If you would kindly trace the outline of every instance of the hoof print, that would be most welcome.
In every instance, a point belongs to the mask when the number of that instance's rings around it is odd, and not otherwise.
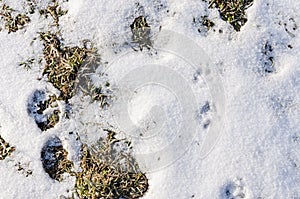
[[[42,149],[41,154],[41,159],[45,172],[48,173],[51,178],[58,181],[62,181],[63,179],[63,174],[66,173],[70,173],[73,165],[73,163],[67,159],[67,151],[63,148],[61,140],[57,137],[56,136],[51,138],[47,141]]]
[[[47,130],[54,127],[59,121],[59,117],[60,111],[57,102],[57,97],[54,95],[47,95],[45,91],[41,90],[36,90],[33,94],[31,98],[28,103],[28,112],[31,117],[33,117],[37,125],[42,131],[46,131]]]

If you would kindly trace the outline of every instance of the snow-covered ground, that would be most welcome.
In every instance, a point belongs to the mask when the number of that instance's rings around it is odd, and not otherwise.
[[[64,147],[68,150],[70,159],[78,164],[78,152],[80,147],[76,140],[76,135],[68,132],[78,132],[83,142],[91,143],[101,136],[92,132],[100,128],[114,128],[121,136],[131,140],[137,161],[149,180],[149,189],[143,198],[147,199],[186,198],[250,198],[277,198],[300,199],[300,21],[300,1],[266,0],[254,0],[254,4],[246,11],[248,21],[238,33],[230,25],[221,19],[217,9],[208,9],[207,1],[195,0],[172,1],[164,0],[130,0],[121,2],[109,0],[96,1],[90,0],[73,0],[62,4],[69,12],[60,18],[61,33],[65,44],[70,46],[78,45],[87,38],[98,48],[102,63],[92,77],[93,83],[100,84],[106,81],[110,81],[113,99],[108,109],[100,109],[97,102],[91,103],[83,97],[76,96],[71,99],[72,111],[70,119],[61,120],[54,128],[42,133],[28,112],[28,107],[34,91],[43,90],[49,93],[59,93],[48,81],[38,80],[42,72],[42,65],[37,64],[27,71],[18,64],[31,56],[37,59],[42,56],[42,43],[38,40],[32,43],[38,32],[48,30],[49,19],[41,18],[38,13],[31,15],[31,21],[24,29],[9,34],[4,30],[0,31],[0,134],[11,145],[17,147],[11,156],[0,162],[0,198],[6,199],[23,198],[58,198],[62,195],[71,195],[67,191],[73,189],[75,178],[69,177],[61,182],[52,180],[42,167],[41,151],[48,139],[56,135],[61,139]],[[134,51],[138,44],[132,43],[130,26],[136,17],[145,16],[151,28],[153,46],[150,50]],[[200,25],[193,23],[193,18],[199,18],[206,15],[216,24],[211,30],[199,33]],[[19,172],[15,165],[19,163],[34,173],[26,177],[23,170]],[[14,8],[22,10],[22,3],[2,0]],[[65,104],[57,104],[61,109]]]

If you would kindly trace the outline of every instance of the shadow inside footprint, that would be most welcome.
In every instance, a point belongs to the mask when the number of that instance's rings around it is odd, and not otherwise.
[[[73,163],[67,159],[67,151],[63,148],[61,140],[56,136],[48,139],[48,140],[44,145],[41,152],[41,159],[45,172],[48,173],[51,178],[56,180],[58,181],[62,181],[63,179],[63,174],[66,173],[71,173],[71,168],[72,170]]]
[[[32,117],[33,117],[37,125],[42,131],[46,131],[46,130],[54,127],[59,121],[59,117],[60,111],[57,104],[57,97],[54,95],[47,95],[45,91],[43,90],[36,90],[31,97],[28,102],[28,114]]]

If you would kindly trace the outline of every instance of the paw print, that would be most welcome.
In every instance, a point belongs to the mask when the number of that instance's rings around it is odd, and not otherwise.
[[[263,45],[261,49],[261,68],[259,68],[259,73],[263,76],[265,76],[267,74],[273,73],[276,72],[274,56],[274,50],[272,45],[270,41],[266,41]]]
[[[282,23],[281,21],[280,24],[281,25],[285,26],[284,27],[285,31],[287,32],[290,37],[294,38],[295,36],[295,32],[298,28],[298,26],[295,21],[294,18],[289,18],[287,21]]]
[[[229,182],[225,185],[223,190],[222,191],[222,197],[220,198],[229,199],[242,199],[247,198],[247,192],[245,186],[245,185],[242,178],[237,178],[232,181]]]

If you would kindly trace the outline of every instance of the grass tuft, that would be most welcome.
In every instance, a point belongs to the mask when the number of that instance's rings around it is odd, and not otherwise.
[[[5,4],[4,3],[1,7],[0,12],[1,20],[5,21],[4,22],[4,28],[8,30],[8,33],[15,32],[23,28],[26,24],[30,22],[30,18],[27,15],[20,13],[15,16],[12,15],[16,12],[16,11],[7,5]]]
[[[16,167],[18,172],[22,174],[26,177],[28,177],[33,174],[33,171],[32,170],[28,168],[29,164],[23,164],[20,162],[19,162],[15,164],[15,168]]]
[[[10,146],[9,143],[7,143],[0,135],[0,160],[4,160],[6,157],[10,156],[13,151],[15,151],[15,147]]]
[[[28,58],[27,60],[20,63],[19,62],[19,66],[22,66],[24,69],[29,70],[31,69],[33,64],[35,63],[35,59],[33,58]]]
[[[136,162],[132,156],[128,153],[118,149],[117,145],[121,144],[121,140],[116,140],[114,132],[109,131],[107,138],[99,141],[97,144],[89,148],[86,144],[82,146],[82,154],[81,167],[82,171],[76,174],[76,183],[75,188],[76,192],[80,198],[90,199],[95,198],[105,198],[109,199],[124,198],[138,198],[144,195],[148,188],[148,181],[144,173],[140,171]]]
[[[133,43],[137,43],[138,44],[141,51],[142,51],[145,46],[148,50],[149,49],[152,47],[152,42],[150,36],[150,31],[151,31],[150,27],[147,22],[145,17],[144,16],[140,16],[136,18],[135,18],[133,22],[130,26],[132,33],[132,37]]]
[[[248,8],[252,5],[254,0],[210,0],[209,3],[209,7],[212,8],[217,8],[219,11],[221,18],[231,24],[236,31],[240,31],[241,27],[247,22],[247,19],[245,11]]]
[[[43,52],[46,63],[43,73],[43,75],[47,75],[48,81],[52,83],[54,87],[58,89],[62,93],[59,97],[66,101],[72,97],[75,93],[75,85],[78,71],[84,60],[87,56],[88,50],[85,48],[81,48],[76,46],[74,47],[64,47],[61,43],[59,37],[49,32],[40,33],[40,37],[44,44],[44,48]]]
[[[50,15],[53,19],[53,25],[57,27],[59,26],[59,18],[64,15],[67,14],[68,11],[67,10],[63,10],[59,4],[58,1],[54,0],[53,0],[51,5],[49,5],[44,9],[40,10],[40,15],[44,15],[46,18]]]

